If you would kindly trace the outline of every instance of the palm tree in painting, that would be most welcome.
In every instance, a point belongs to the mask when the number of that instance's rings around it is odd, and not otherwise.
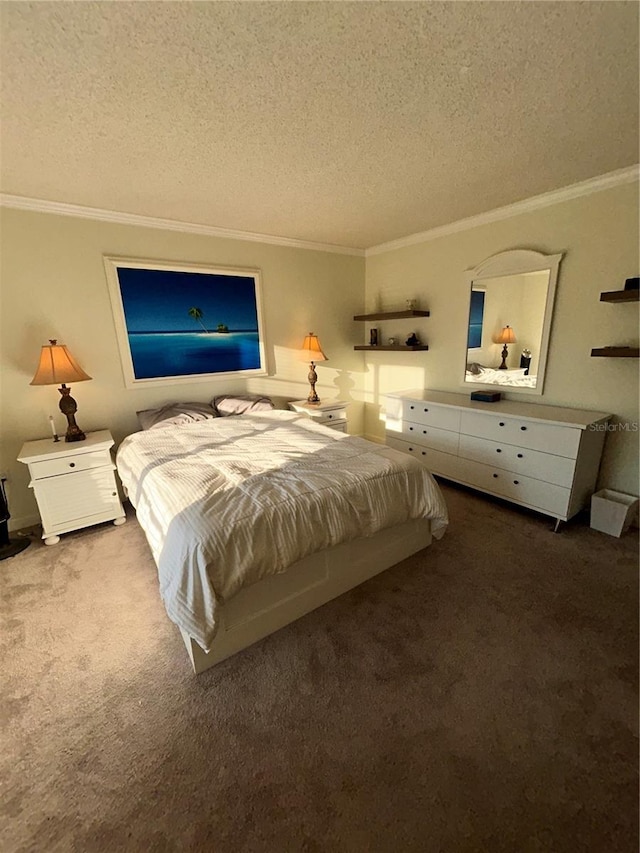
[[[218,333],[228,333],[229,329],[227,325],[222,323],[218,323],[217,329]]]
[[[201,325],[206,334],[208,331],[202,322],[203,314],[202,310],[197,307],[191,307],[187,312],[189,316]]]

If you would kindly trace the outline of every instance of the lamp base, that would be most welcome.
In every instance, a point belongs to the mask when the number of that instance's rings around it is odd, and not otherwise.
[[[504,370],[508,369],[507,367],[506,360],[508,356],[508,350],[506,344],[503,347],[502,354],[501,352],[502,358],[502,362],[498,369]]]
[[[86,436],[76,423],[75,418],[75,414],[77,410],[77,403],[70,395],[70,389],[63,383],[59,389],[61,396],[59,407],[62,413],[67,417],[68,425],[67,431],[65,437],[65,442],[73,442],[85,440]]]
[[[311,389],[307,401],[309,403],[319,403],[320,399],[317,394],[315,390],[315,385],[317,381],[317,374],[315,370],[315,365],[312,360],[310,363],[310,368],[308,376],[308,380],[310,384]]]

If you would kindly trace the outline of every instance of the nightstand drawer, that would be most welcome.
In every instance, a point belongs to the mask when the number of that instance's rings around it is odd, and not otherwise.
[[[113,467],[112,460],[108,449],[103,449],[45,460],[29,463],[30,474],[34,480],[38,480],[63,474],[67,474],[106,466]]]
[[[314,413],[311,415],[315,421],[324,424],[326,424],[337,421],[347,421],[346,408],[341,408],[316,414]]]

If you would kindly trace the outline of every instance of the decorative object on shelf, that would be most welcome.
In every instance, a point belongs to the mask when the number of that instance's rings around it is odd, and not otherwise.
[[[406,302],[406,306],[407,310],[412,311],[416,309],[417,305],[417,301],[414,299],[407,299]]]
[[[486,402],[493,403],[500,401],[501,397],[501,392],[495,391],[483,390],[478,391],[471,392],[470,399],[476,401]]]
[[[378,330],[377,328],[373,328],[371,329],[370,330],[370,346],[377,346],[378,344]]]
[[[59,405],[60,409],[67,418],[68,424],[65,441],[70,442],[85,440],[86,436],[76,423],[75,416],[77,409],[77,403],[70,395],[71,390],[65,383],[70,382],[74,383],[92,379],[78,364],[70,353],[65,345],[58,345],[56,339],[50,339],[49,345],[42,346],[38,368],[30,385],[48,385],[61,383],[59,390],[61,397]],[[54,441],[57,440],[54,429]]]
[[[310,393],[307,399],[308,403],[319,403],[320,399],[317,394],[315,388],[317,380],[317,375],[315,369],[315,363],[329,360],[323,352],[317,335],[311,332],[305,338],[302,345],[302,350],[306,357],[311,359],[308,380],[310,384]]]
[[[513,330],[509,325],[506,325],[497,336],[495,342],[499,344],[503,344],[502,357],[502,362],[499,367],[499,369],[507,370],[506,360],[508,357],[508,353],[507,344],[515,343],[517,339]]]
[[[640,288],[640,277],[634,277],[626,279],[625,284],[624,290],[627,291],[633,290],[638,291]]]
[[[409,346],[416,346],[420,344],[420,342],[416,334],[415,333],[411,333],[411,334],[406,341],[406,345]]]
[[[397,341],[395,337],[390,337],[388,340],[388,344],[391,346],[395,346],[397,343]]]

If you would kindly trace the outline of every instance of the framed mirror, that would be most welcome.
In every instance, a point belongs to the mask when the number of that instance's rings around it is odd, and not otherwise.
[[[491,257],[466,273],[470,294],[468,320],[466,330],[466,356],[463,381],[466,388],[498,388],[530,394],[542,394],[553,308],[559,267],[563,254],[546,255],[532,250],[511,250]]]

